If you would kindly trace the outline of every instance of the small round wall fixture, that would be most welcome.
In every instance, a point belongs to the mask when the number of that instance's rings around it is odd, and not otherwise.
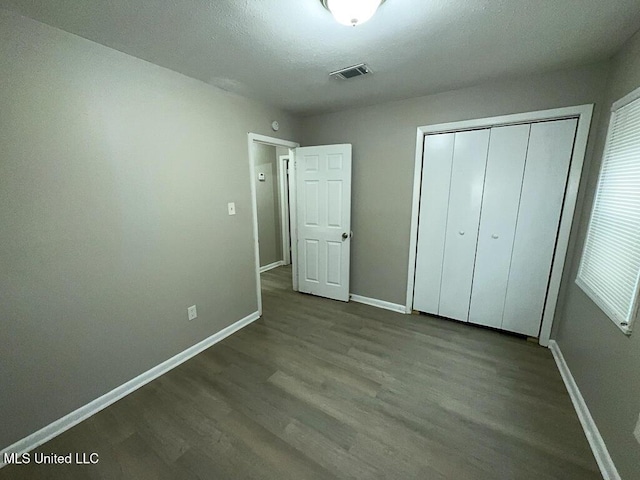
[[[378,8],[386,0],[320,0],[323,6],[328,9],[339,23],[349,26],[357,26],[369,20],[376,12]]]
[[[274,131],[278,131],[280,127],[278,121],[273,121],[271,125],[272,130]]]

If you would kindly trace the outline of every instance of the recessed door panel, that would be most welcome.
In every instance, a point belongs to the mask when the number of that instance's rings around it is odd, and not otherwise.
[[[328,155],[328,170],[338,170],[338,171],[342,170],[343,166],[343,161],[344,155],[341,153],[335,153],[337,154],[332,154]]]
[[[304,184],[305,193],[304,215],[303,217],[306,226],[318,226],[319,222],[319,181],[306,181]]]
[[[491,131],[482,205],[475,268],[473,278],[469,322],[497,328],[501,328],[515,231],[529,137],[530,125],[515,125],[493,128]]]
[[[308,282],[319,283],[319,243],[317,240],[305,239],[305,246],[304,250],[305,258],[305,270],[303,278]]]
[[[577,119],[568,119],[532,124],[513,250],[502,325],[503,329],[530,336],[538,337],[547,293],[551,267],[556,244],[559,223],[565,192],[577,125]]]
[[[343,202],[342,193],[342,187],[343,183],[342,180],[331,180],[327,182],[328,193],[327,197],[328,207],[327,205],[328,220],[328,227],[341,228],[341,224],[343,216],[342,211]]]
[[[311,173],[317,173],[319,168],[320,156],[316,154],[307,154],[303,156],[304,162],[304,172]]]
[[[444,255],[438,315],[467,322],[468,317],[481,205],[484,186],[484,179],[490,133],[489,129],[455,133],[453,161],[449,197]]]
[[[455,133],[425,135],[424,146],[417,247],[413,309],[427,313],[438,314],[443,260],[445,244],[446,227],[454,146]]]
[[[341,284],[342,280],[341,276],[342,272],[341,257],[342,259],[342,247],[343,243],[339,241],[331,241],[327,243],[327,264],[326,268],[327,272],[327,283],[331,285],[339,287]]]

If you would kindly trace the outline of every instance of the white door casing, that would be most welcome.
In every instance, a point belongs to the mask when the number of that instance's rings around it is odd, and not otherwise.
[[[255,151],[254,144],[259,143],[288,148],[290,152],[297,147],[299,147],[298,143],[273,137],[252,133],[248,133],[248,158],[249,162],[251,201],[251,209],[253,228],[255,277],[256,279],[256,290],[258,314],[262,316],[262,302],[259,255],[258,223],[257,212],[257,200],[255,180],[256,176],[255,165]],[[295,198],[295,192],[293,191],[290,199],[291,203],[291,208],[294,208]],[[296,276],[294,271],[293,280],[294,291],[296,288]],[[295,262],[295,252],[292,252],[292,263]],[[296,212],[289,212],[292,216]]]
[[[430,135],[528,123],[533,123],[531,134],[532,142],[534,137],[534,129],[542,128],[545,123],[565,120],[574,121],[575,139],[569,160],[569,168],[565,175],[566,187],[559,214],[559,225],[557,225],[557,238],[551,259],[550,274],[548,278],[546,299],[542,308],[542,324],[539,330],[539,343],[543,346],[548,346],[568,247],[568,243],[574,215],[593,111],[593,104],[498,116],[417,127],[411,223],[411,233],[408,260],[406,311],[410,312],[415,303],[419,273],[417,269],[417,250],[419,225],[422,221],[421,195],[422,191],[423,165],[425,149],[425,135]],[[512,270],[517,270],[516,257],[526,261],[526,256],[521,256],[517,251],[528,250],[520,245],[518,230],[523,227],[518,220],[514,242],[512,264]],[[518,318],[506,313],[510,310],[510,302],[507,298],[503,316],[503,329],[518,331],[518,326],[508,323]],[[525,210],[527,192],[528,188],[535,190],[535,180],[528,187],[526,178],[522,187],[521,210],[519,217]],[[535,226],[534,214],[527,224]],[[526,171],[529,167],[525,165],[525,177],[529,177],[530,173]],[[541,213],[537,208],[530,211]],[[556,178],[563,178],[561,174]],[[546,154],[553,153],[547,150]],[[535,196],[531,198],[544,198]],[[511,303],[512,307],[517,304]]]
[[[350,253],[351,235],[351,156],[352,148],[349,144],[296,148],[295,158],[297,205],[296,225],[297,235],[297,249],[298,291],[347,302],[349,298]]]
[[[278,159],[278,177],[281,229],[283,261],[284,265],[291,265],[291,248],[290,221],[289,184],[289,155],[280,155]]]
[[[455,237],[455,229],[464,225],[474,231],[476,203],[473,199],[474,182],[482,174],[480,155],[485,150],[479,130],[472,136],[467,132],[445,133],[425,136],[419,231],[415,287],[416,295],[414,304],[419,310],[464,321],[467,307],[469,322],[532,336],[539,334],[551,268],[577,124],[576,118],[543,122],[492,127],[490,131],[482,192],[481,207],[479,212],[476,244],[463,238],[467,232],[462,228]],[[448,208],[445,228],[442,213]],[[468,265],[473,262],[471,283]],[[471,297],[470,304],[466,299],[467,289]],[[448,187],[449,193],[448,202],[444,200]],[[446,231],[443,251],[443,227]]]

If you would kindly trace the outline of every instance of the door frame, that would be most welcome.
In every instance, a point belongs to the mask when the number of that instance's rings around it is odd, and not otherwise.
[[[300,143],[248,132],[248,153],[249,165],[252,215],[255,265],[258,313],[262,316],[262,304],[259,251],[258,228],[257,203],[257,198],[255,180],[256,176],[255,161],[255,152],[253,148],[255,144],[263,144],[278,147],[289,148],[289,159],[294,158],[294,154],[293,149],[299,147]],[[297,263],[296,258],[297,253],[293,241],[295,237],[293,234],[291,239],[292,251],[291,253],[294,273],[294,290],[297,289],[297,276],[295,272]],[[295,213],[295,190],[290,191],[290,209]],[[292,174],[294,169],[290,168]]]
[[[289,163],[292,158],[290,154],[285,155],[279,155],[277,161],[277,170],[279,190],[279,199],[280,211],[283,264],[287,265],[291,264],[291,248],[290,225],[290,207],[288,191],[290,195],[291,190],[288,183],[287,170],[292,168]]]
[[[540,345],[547,347],[549,343],[567,251],[584,161],[594,105],[587,104],[576,106],[492,117],[417,127],[411,222],[406,303],[406,313],[412,312],[414,291],[418,228],[418,220],[422,173],[424,138],[427,134],[441,133],[534,122],[572,118],[577,118],[578,122],[564,201],[561,214],[555,253],[552,264],[549,284],[538,341]]]

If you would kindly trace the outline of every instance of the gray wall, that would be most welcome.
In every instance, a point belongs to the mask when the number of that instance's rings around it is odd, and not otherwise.
[[[607,64],[603,63],[570,70],[500,82],[494,82],[470,88],[402,101],[305,118],[302,123],[302,140],[304,145],[343,143],[353,143],[352,227],[354,232],[352,246],[351,293],[402,304],[406,301],[412,191],[414,170],[416,130],[418,126],[589,103],[601,103],[607,76]]]
[[[292,119],[281,112],[72,35],[0,10],[0,324],[0,410],[3,414],[0,432],[0,450],[257,310],[247,132],[271,134],[270,123],[276,118],[282,126],[279,135],[287,139],[295,138]],[[188,323],[186,307],[197,303],[199,318]],[[237,202],[237,216],[226,215],[229,201]]]
[[[573,247],[569,253],[573,265],[565,271],[561,300],[557,309],[554,336],[559,345],[614,461],[623,479],[640,479],[640,447],[632,434],[640,412],[640,330],[640,325],[636,325],[636,332],[627,338],[582,291],[574,282],[579,264],[601,161],[609,119],[608,114],[602,114],[596,138],[597,142],[593,159],[585,173],[588,178],[582,207],[578,214],[579,226]],[[604,105],[608,111],[612,103],[640,86],[640,32],[630,40],[619,54],[614,57]]]
[[[254,180],[256,187],[259,247],[260,266],[265,266],[283,260],[282,251],[282,241],[279,196],[276,147],[262,144],[255,144],[255,168],[256,176]],[[265,181],[258,181],[258,173],[265,173]]]

